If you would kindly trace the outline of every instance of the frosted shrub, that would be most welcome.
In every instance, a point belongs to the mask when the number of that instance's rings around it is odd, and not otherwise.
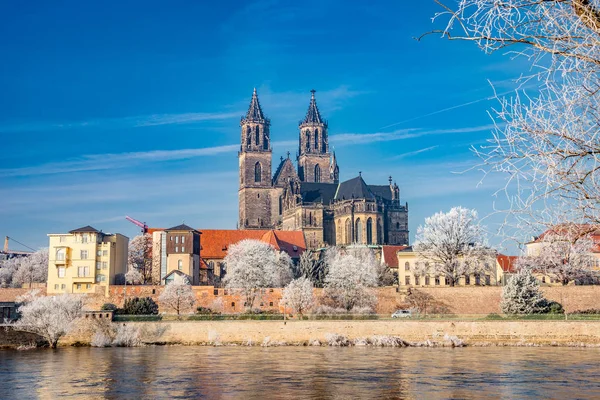
[[[325,336],[326,341],[329,346],[349,346],[351,343],[347,337],[346,336],[334,333],[327,333]]]
[[[142,345],[141,336],[141,329],[133,325],[128,325],[124,324],[122,325],[118,325],[116,329],[116,334],[112,344],[118,347],[136,347]]]
[[[444,336],[444,340],[452,345],[452,347],[463,347],[465,346],[464,341],[460,339],[456,336],[445,334]]]
[[[90,344],[91,344],[92,347],[110,347],[112,343],[112,341],[111,337],[106,334],[105,332],[101,331],[96,331],[93,336]]]

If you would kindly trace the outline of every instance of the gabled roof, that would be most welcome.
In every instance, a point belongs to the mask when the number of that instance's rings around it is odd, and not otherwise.
[[[398,268],[398,263],[397,252],[405,249],[410,246],[401,246],[383,245],[382,248],[382,261],[391,268]]]
[[[499,253],[497,256],[497,261],[500,266],[504,272],[511,273],[517,272],[516,271],[516,264],[518,260],[518,256],[509,256],[502,254]]]
[[[366,184],[362,178],[362,176],[359,176],[344,182],[340,183],[337,191],[335,195],[335,200],[348,200],[352,198],[359,199],[365,199],[374,200],[375,196]]]
[[[284,185],[288,178],[297,178],[296,170],[293,163],[289,157],[289,152],[288,157],[282,160],[279,165],[273,177],[273,183],[277,185]]]
[[[304,124],[309,124],[313,123],[320,124],[326,124],[321,117],[320,113],[317,106],[315,96],[315,90],[311,90],[312,95],[306,115],[303,121],[301,121],[301,125]]]
[[[189,226],[184,224],[180,224],[180,225],[170,228],[166,229],[166,231],[189,231],[200,232]]]
[[[369,190],[377,197],[381,198],[385,201],[391,202],[392,200],[392,193],[389,185],[368,185]]]
[[[334,199],[338,184],[330,183],[318,183],[302,182],[300,185],[300,190],[303,202],[307,202],[328,204]]]
[[[224,259],[230,246],[242,240],[248,239],[259,240],[270,244],[278,250],[286,252],[292,258],[298,258],[306,249],[306,242],[302,231],[284,231],[262,230],[214,230],[209,229],[202,230],[201,247],[201,257],[206,260],[215,259]]]
[[[88,225],[88,226],[83,227],[69,231],[69,233],[99,233],[100,231]]]
[[[245,120],[250,121],[262,121],[267,120],[261,108],[258,98],[256,88],[254,88],[253,94],[251,100],[248,110],[245,117]]]

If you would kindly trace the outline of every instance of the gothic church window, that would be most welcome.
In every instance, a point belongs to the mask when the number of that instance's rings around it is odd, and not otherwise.
[[[319,137],[319,131],[317,128],[315,131],[315,137],[314,148],[317,149],[318,149]]]
[[[260,162],[257,162],[255,165],[255,182],[261,182],[262,168]]]
[[[348,218],[345,223],[345,244],[351,244],[352,242],[352,226],[350,219]]]
[[[355,232],[356,242],[358,243],[362,243],[363,239],[362,224],[362,222],[359,217],[359,219],[357,219],[355,224],[356,226],[356,234]]]
[[[367,244],[373,244],[373,235],[372,228],[373,230],[372,218],[368,218],[367,221],[366,225],[367,233]]]
[[[259,146],[260,142],[260,130],[259,126],[256,126],[256,130],[255,137],[256,145]]]
[[[251,143],[251,127],[249,126],[247,126],[246,133],[246,141],[247,147],[250,147]]]
[[[283,215],[282,214],[283,203],[282,196],[279,196],[279,215]]]
[[[396,224],[396,229],[399,230],[400,228],[400,224],[398,221]]]
[[[321,174],[320,167],[317,163],[317,165],[315,165],[314,176],[315,174],[315,182],[317,183],[321,182]]]

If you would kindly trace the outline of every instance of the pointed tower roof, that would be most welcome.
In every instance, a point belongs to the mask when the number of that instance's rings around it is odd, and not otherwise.
[[[258,97],[256,87],[254,89],[249,108],[244,119],[251,121],[260,121],[267,120],[261,108]]]
[[[327,124],[322,118],[319,111],[316,103],[315,94],[316,91],[314,89],[310,91],[312,93],[310,102],[307,113],[303,121],[301,121],[301,124],[315,123],[320,124]]]

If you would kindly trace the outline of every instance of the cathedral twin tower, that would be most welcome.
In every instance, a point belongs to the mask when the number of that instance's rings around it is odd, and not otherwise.
[[[286,181],[297,177],[301,182],[328,183],[339,183],[339,170],[334,155],[330,155],[326,120],[322,119],[316,103],[315,90],[311,91],[312,95],[306,116],[300,123],[299,149],[297,159],[298,171],[285,171],[286,175],[281,175],[282,169],[289,164],[293,165],[289,159],[283,159],[275,175],[277,179],[272,178],[272,152],[270,134],[270,120],[266,118],[260,105],[256,89],[254,90],[247,114],[241,120],[241,145],[239,155],[240,187],[239,192],[239,229],[276,229],[281,222],[281,198]]]
[[[408,205],[400,205],[399,187],[389,177],[389,185],[367,185],[360,175],[345,182],[339,182],[339,167],[334,153],[330,153],[328,138],[328,123],[320,116],[313,89],[306,117],[299,123],[299,146],[295,166],[288,154],[286,159],[282,157],[276,171],[272,175],[272,152],[270,130],[270,120],[263,114],[255,88],[247,114],[241,118],[241,145],[239,153],[239,229],[260,229],[303,230],[309,249],[330,245],[364,244],[369,245],[396,244],[408,244]]]

